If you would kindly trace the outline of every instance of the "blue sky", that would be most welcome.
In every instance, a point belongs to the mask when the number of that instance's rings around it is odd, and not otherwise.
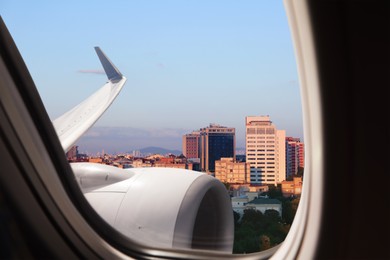
[[[106,79],[93,47],[98,45],[128,79],[124,88],[114,103],[89,132],[79,142],[80,149],[92,151],[104,149],[111,152],[125,151],[149,146],[147,135],[153,136],[149,141],[169,149],[181,149],[181,134],[215,123],[236,128],[237,146],[243,147],[245,136],[245,115],[269,115],[278,129],[286,129],[286,135],[303,138],[301,105],[298,78],[292,42],[283,2],[277,0],[213,1],[156,1],[33,1],[1,0],[0,5],[1,15],[16,43],[29,69],[50,117],[54,119],[84,99],[105,83]],[[145,137],[145,144],[138,142],[134,131]],[[110,142],[110,137],[116,141],[122,133],[124,142]]]

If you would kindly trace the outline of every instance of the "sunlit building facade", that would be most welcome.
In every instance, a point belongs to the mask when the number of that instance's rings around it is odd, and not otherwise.
[[[281,190],[284,197],[298,196],[301,195],[302,189],[302,177],[294,177],[293,180],[289,181],[283,181],[281,184]]]
[[[246,160],[250,165],[250,181],[251,185],[273,184],[276,185],[280,183],[286,179],[286,161],[285,130],[278,130],[274,124],[271,121],[269,116],[246,116]]]
[[[195,131],[189,134],[183,135],[182,140],[182,152],[185,157],[189,159],[200,158],[200,133],[199,131]]]
[[[300,140],[299,138],[290,137],[286,137],[286,174],[287,178],[295,176],[298,172],[298,169],[304,167],[304,145]]]
[[[219,179],[222,182],[232,184],[245,184],[249,183],[250,177],[250,167],[249,163],[243,162],[237,162],[232,158],[223,158],[215,161],[215,178]]]

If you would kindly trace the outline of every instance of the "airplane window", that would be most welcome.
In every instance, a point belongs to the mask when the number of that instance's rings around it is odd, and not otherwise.
[[[197,1],[125,2],[110,3],[99,1],[92,5],[80,2],[15,4],[11,1],[3,1],[3,17],[34,80],[77,181],[88,202],[105,221],[137,243],[159,248],[208,250],[240,255],[268,250],[283,243],[293,222],[301,197],[305,163],[305,151],[299,85],[290,30],[282,1],[217,1],[202,3]],[[273,153],[261,154],[251,153],[255,147],[269,147]]]

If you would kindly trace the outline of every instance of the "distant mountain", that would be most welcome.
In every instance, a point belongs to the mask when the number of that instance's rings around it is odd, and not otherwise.
[[[178,150],[171,150],[159,147],[147,147],[139,150],[142,154],[161,154],[163,155],[171,153],[170,154],[178,155],[182,154],[182,151]]]

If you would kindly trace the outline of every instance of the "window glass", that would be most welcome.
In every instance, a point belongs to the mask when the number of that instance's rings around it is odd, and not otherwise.
[[[49,115],[53,121],[87,98],[110,80],[94,50],[97,45],[126,79],[126,83],[113,103],[94,125],[65,153],[75,172],[84,170],[93,177],[78,178],[80,184],[92,180],[106,185],[90,186],[85,195],[97,211],[111,224],[121,231],[131,225],[131,230],[123,233],[139,242],[153,246],[218,250],[238,254],[258,252],[282,243],[290,228],[299,202],[304,168],[304,143],[298,80],[291,37],[282,1],[155,1],[151,2],[117,1],[97,1],[93,3],[74,1],[42,3],[31,1],[15,1],[5,0],[2,4],[2,15],[34,80]],[[222,225],[232,225],[231,233],[213,234],[211,226],[220,224],[222,218]],[[101,165],[100,170],[90,173],[88,167],[81,169],[80,165]],[[186,196],[195,188],[200,190],[199,200]],[[212,220],[208,211],[212,208],[218,208],[219,218]],[[267,155],[254,153],[255,148],[270,148]],[[199,207],[187,211],[181,206],[187,204]],[[220,244],[210,245],[212,239],[219,236]],[[156,224],[148,226],[148,219],[153,217]],[[191,227],[183,220],[193,218]],[[195,238],[187,238],[187,234],[193,234]],[[219,183],[213,185],[211,178]],[[267,161],[267,170],[262,161]]]

